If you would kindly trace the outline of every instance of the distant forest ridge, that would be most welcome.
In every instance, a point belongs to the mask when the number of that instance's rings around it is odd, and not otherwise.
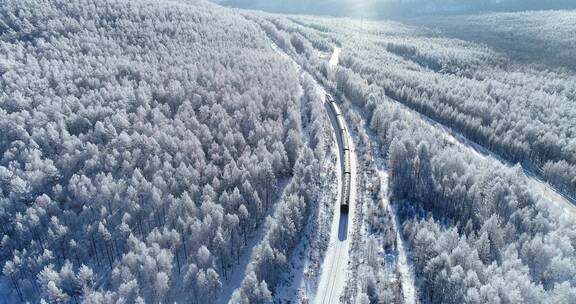
[[[493,12],[504,12],[534,10],[576,9],[576,2],[569,0],[506,0],[496,1],[474,0],[467,1],[445,0],[415,0],[411,1],[399,0],[366,0],[362,1],[348,0],[320,0],[316,1],[300,0],[285,1],[279,0],[215,0],[222,5],[243,8],[263,10],[273,12],[303,14],[314,14],[336,16],[376,18],[392,18],[427,15],[444,15],[468,13]]]

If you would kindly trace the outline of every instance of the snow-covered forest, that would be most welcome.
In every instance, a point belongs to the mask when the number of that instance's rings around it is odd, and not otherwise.
[[[576,43],[572,35],[576,13],[573,9],[563,11],[547,11],[512,13],[497,13],[466,16],[449,16],[442,18],[426,18],[410,19],[411,24],[423,25],[434,31],[436,36],[448,36],[486,44],[500,52],[512,55],[515,59],[530,63],[546,64],[539,68],[544,68],[548,65],[576,70],[576,63],[571,59],[576,57]],[[455,28],[454,24],[460,25]]]
[[[265,31],[298,60],[367,120],[388,172],[388,193],[401,224],[401,233],[407,244],[414,275],[418,301],[437,303],[569,303],[575,292],[574,211],[533,188],[527,179],[546,180],[569,197],[576,188],[573,166],[575,114],[574,75],[569,66],[565,70],[553,64],[544,67],[542,61],[526,64],[526,58],[511,57],[489,46],[437,36],[435,31],[392,22],[377,22],[294,16],[286,18],[259,13]],[[363,280],[361,287],[344,295],[345,302],[373,303],[394,301],[394,286],[375,288],[374,282],[385,283],[391,266],[381,266],[374,274],[373,241],[379,238],[380,254],[396,246],[389,213],[383,210],[366,220],[384,227],[369,233],[363,246],[350,252],[363,267],[351,266],[350,271]],[[332,72],[322,60],[327,44],[342,48],[340,67]],[[394,264],[398,260],[392,259],[384,262]]]
[[[304,145],[301,103],[305,97],[294,67],[280,60],[256,25],[223,9],[205,3],[189,4],[95,0],[76,1],[3,1],[0,11],[0,126],[0,217],[2,232],[0,258],[3,269],[3,296],[9,302],[45,300],[49,302],[85,301],[90,303],[184,301],[211,302],[243,249],[247,238],[262,225],[266,213],[278,196],[278,182],[284,179],[305,179],[310,166],[309,153],[300,152]],[[308,188],[299,184],[300,192]]]
[[[559,189],[572,195],[576,193],[576,141],[574,134],[575,108],[573,104],[576,98],[575,75],[570,71],[553,69],[545,70],[529,65],[519,65],[491,49],[466,42],[442,38],[394,36],[390,37],[377,35],[372,41],[367,42],[365,47],[352,49],[343,53],[342,64],[364,80],[376,84],[386,90],[387,95],[415,110],[450,127],[509,161],[521,164],[530,170],[536,171]],[[380,52],[383,46],[388,52]]]
[[[573,61],[576,46],[569,35],[575,30],[574,11],[506,13],[411,20],[400,22],[274,14],[226,8],[203,0],[0,0],[0,303],[334,303],[458,303],[571,303],[576,295],[576,80]],[[345,187],[349,192],[350,215],[341,210]]]

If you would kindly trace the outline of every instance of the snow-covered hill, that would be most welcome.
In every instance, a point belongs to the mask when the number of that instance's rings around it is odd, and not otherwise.
[[[306,95],[301,89],[299,76],[289,63],[281,61],[257,26],[232,12],[201,1],[110,1],[106,0],[54,1],[31,1],[2,1],[0,9],[0,220],[2,231],[0,258],[2,286],[10,286],[0,294],[0,302],[38,301],[42,298],[49,302],[85,301],[93,303],[128,302],[212,302],[244,250],[246,242],[262,224],[277,195],[277,180],[300,177],[308,164],[298,161],[303,146],[303,121],[300,107]]]

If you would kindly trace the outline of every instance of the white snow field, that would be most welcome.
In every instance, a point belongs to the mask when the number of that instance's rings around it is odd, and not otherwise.
[[[337,47],[335,47],[330,59],[329,64],[330,68],[334,68],[338,65],[339,61],[339,57],[341,52],[341,48]]]

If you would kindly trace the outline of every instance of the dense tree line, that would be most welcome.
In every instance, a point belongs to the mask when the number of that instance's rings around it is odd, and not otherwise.
[[[315,23],[304,23],[296,24],[296,19],[288,19],[265,13],[257,12],[250,12],[245,15],[248,19],[252,20],[259,25],[270,39],[310,74],[318,80],[322,81],[322,76],[328,76],[329,71],[327,58],[323,58],[323,56],[330,56],[334,48],[334,45],[340,45],[339,38],[321,30],[319,34],[309,29],[316,29]],[[322,82],[324,87],[330,86],[329,82]]]
[[[0,146],[0,224],[2,235],[0,250],[1,279],[9,288],[0,295],[11,302],[44,300],[51,303],[78,301],[89,303],[193,301],[203,303],[212,301],[241,253],[246,240],[263,221],[266,212],[275,200],[277,179],[293,176],[301,193],[289,196],[288,201],[305,205],[310,199],[307,184],[313,173],[311,152],[300,153],[303,143],[301,104],[303,94],[296,71],[289,63],[280,60],[256,25],[229,11],[204,2],[191,1],[187,4],[172,2],[96,0],[64,1],[8,1],[0,4]]]
[[[538,198],[528,188],[519,167],[509,168],[480,159],[445,140],[441,134],[429,128],[424,128],[415,116],[402,110],[393,104],[378,104],[373,113],[372,126],[379,135],[388,158],[391,196],[399,206],[404,223],[403,231],[410,243],[421,297],[434,303],[492,303],[497,302],[520,303],[565,303],[576,291],[574,277],[576,270],[573,266],[575,259],[573,244],[576,237],[574,230],[576,223],[568,217],[561,216],[564,211]]]
[[[576,173],[556,169],[561,165],[575,166],[576,162],[576,140],[574,136],[576,113],[573,106],[576,97],[575,76],[562,70],[544,69],[514,63],[487,48],[468,43],[441,38],[401,37],[385,37],[385,41],[367,41],[362,48],[350,48],[351,52],[342,54],[342,63],[368,81],[383,88],[388,96],[462,133],[468,138],[484,146],[513,163],[518,163],[538,173],[562,191],[572,194],[576,193]],[[379,52],[383,45],[388,52]]]
[[[306,98],[303,99],[303,107],[309,110],[310,115],[303,120],[309,124],[307,139],[307,143],[296,162],[294,169],[294,176],[285,190],[273,216],[266,221],[266,235],[253,252],[244,278],[241,285],[232,296],[231,303],[270,303],[274,292],[283,274],[288,268],[288,258],[302,237],[304,229],[317,205],[318,190],[323,189],[324,184],[334,182],[330,180],[322,179],[320,173],[321,164],[328,154],[328,150],[332,144],[327,135],[328,118],[322,103],[323,96],[319,93],[310,76],[304,74],[301,79]]]

